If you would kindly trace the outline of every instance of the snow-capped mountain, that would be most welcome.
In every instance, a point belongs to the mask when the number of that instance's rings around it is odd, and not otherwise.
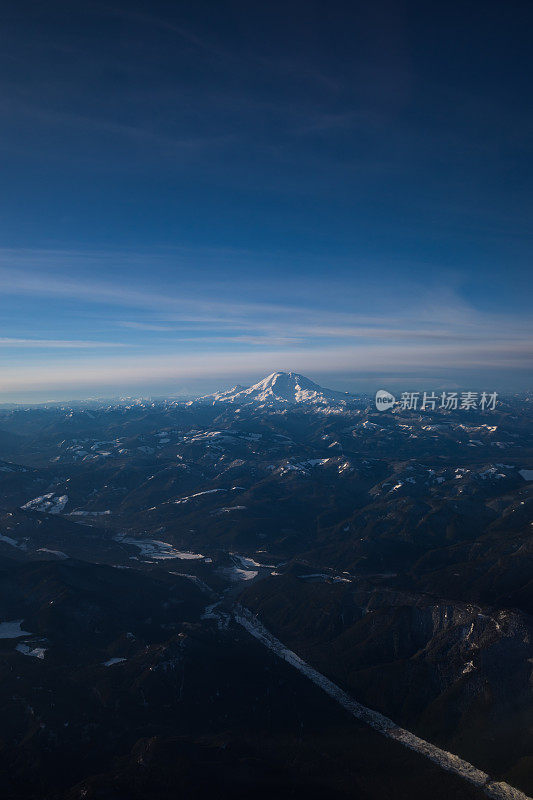
[[[274,407],[278,408],[296,404],[302,404],[318,406],[337,406],[342,405],[351,397],[347,393],[323,388],[308,378],[297,373],[274,372],[249,388],[237,386],[229,390],[216,393],[199,398],[198,402],[206,404],[228,403],[240,406]]]

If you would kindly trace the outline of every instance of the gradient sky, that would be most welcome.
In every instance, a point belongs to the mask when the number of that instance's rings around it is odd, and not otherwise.
[[[208,390],[256,380],[277,369],[298,371],[335,388],[370,390],[380,387],[509,390],[531,388],[531,295],[533,123],[531,96],[533,8],[524,2],[225,2],[18,2],[3,5],[0,57],[2,181],[0,191],[0,402],[126,394],[170,394]]]

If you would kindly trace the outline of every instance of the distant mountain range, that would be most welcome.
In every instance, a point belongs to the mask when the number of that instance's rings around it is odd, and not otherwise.
[[[196,800],[271,800],[384,800],[527,800],[533,797],[533,687],[531,676],[533,629],[533,405],[528,397],[505,399],[493,411],[395,408],[395,413],[380,413],[371,398],[327,390],[300,374],[275,372],[249,388],[239,387],[196,400],[122,398],[81,407],[69,404],[0,410],[0,796],[10,800],[119,800],[174,800],[175,794]]]
[[[199,403],[214,405],[220,403],[228,403],[240,406],[250,406],[279,408],[297,404],[302,404],[320,406],[342,405],[351,397],[348,393],[327,389],[322,387],[308,378],[298,373],[274,372],[255,384],[247,388],[238,385],[231,389],[204,396],[189,404]]]

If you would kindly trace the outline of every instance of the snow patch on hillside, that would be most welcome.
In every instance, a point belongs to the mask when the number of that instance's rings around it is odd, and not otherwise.
[[[23,643],[18,643],[15,649],[20,653],[24,655],[36,658],[43,660],[45,656],[46,652],[46,648],[42,647],[33,647],[30,645]]]
[[[284,646],[282,642],[275,638],[249,610],[240,606],[234,610],[235,620],[266,647],[282,659],[297,669],[355,717],[387,737],[424,756],[445,770],[453,773],[468,782],[482,789],[490,797],[502,800],[531,800],[525,794],[504,782],[492,781],[489,775],[457,756],[441,749],[398,726],[391,720],[383,715],[357,702],[337,685],[309,665],[295,653]]]
[[[194,560],[203,559],[204,555],[185,551],[179,550],[169,543],[160,540],[150,539],[139,539],[118,535],[120,536],[114,537],[115,541],[135,546],[141,551],[140,556],[152,560],[180,559],[183,560]]]
[[[20,620],[8,621],[0,623],[0,639],[19,638],[17,637],[33,635],[29,632],[21,630],[21,624],[23,620],[21,618]]]
[[[63,511],[64,508],[68,501],[68,495],[63,495],[59,496],[53,493],[48,493],[35,498],[29,501],[21,507],[24,510],[28,510],[54,514],[58,514]]]

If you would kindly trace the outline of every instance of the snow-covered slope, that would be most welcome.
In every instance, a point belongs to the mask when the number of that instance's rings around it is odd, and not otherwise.
[[[247,389],[237,386],[232,389],[199,398],[198,402],[206,404],[230,403],[240,406],[274,407],[279,408],[294,404],[307,404],[323,407],[337,406],[342,405],[349,399],[349,395],[343,392],[325,389],[304,376],[296,373],[275,372]]]

